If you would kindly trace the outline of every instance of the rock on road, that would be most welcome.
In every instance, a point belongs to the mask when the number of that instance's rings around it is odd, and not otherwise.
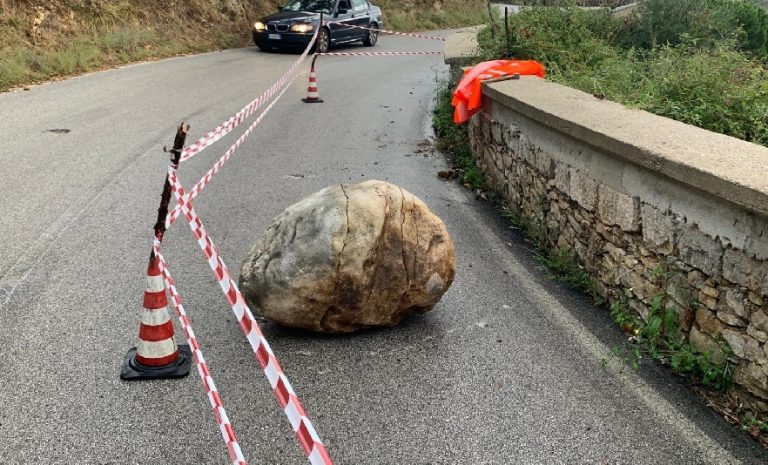
[[[525,245],[492,211],[457,184],[440,181],[435,173],[445,165],[442,156],[423,150],[437,81],[447,72],[439,57],[320,58],[317,70],[321,104],[305,105],[306,70],[194,204],[229,265],[236,272],[249,245],[287,205],[330,184],[379,179],[398,184],[421,198],[444,220],[456,245],[458,268],[455,283],[433,312],[406,320],[400,327],[340,337],[324,337],[265,324],[264,331],[330,454],[338,464],[646,464],[763,463],[767,456],[757,445],[703,406],[679,380],[656,368],[620,369],[610,350],[623,343],[606,314],[550,281]],[[117,379],[124,354],[136,341],[150,235],[167,162],[161,146],[170,144],[179,121],[191,122],[191,141],[233,114],[286,71],[297,55],[260,53],[252,47],[125,67],[0,95],[0,245],[0,464],[225,464],[228,457],[196,372],[183,380],[129,383]],[[164,250],[241,445],[250,463],[307,463],[188,228],[180,221],[167,233]],[[240,130],[180,167],[182,182],[189,188],[239,134]],[[440,50],[441,42],[383,36],[375,50]],[[369,51],[361,47],[346,47],[344,51]]]

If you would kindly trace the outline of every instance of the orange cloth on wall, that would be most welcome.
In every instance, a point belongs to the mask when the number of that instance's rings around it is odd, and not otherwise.
[[[480,63],[466,70],[456,89],[453,94],[452,104],[454,108],[454,122],[458,124],[468,121],[470,117],[482,107],[482,82],[489,79],[515,75],[533,75],[543,78],[546,72],[544,66],[537,61],[511,60],[494,60]]]

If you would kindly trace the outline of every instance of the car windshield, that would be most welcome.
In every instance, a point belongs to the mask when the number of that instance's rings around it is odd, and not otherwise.
[[[330,13],[333,4],[333,0],[294,0],[283,7],[282,10],[287,11],[301,11]]]

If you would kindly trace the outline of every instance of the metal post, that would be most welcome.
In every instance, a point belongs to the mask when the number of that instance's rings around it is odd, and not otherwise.
[[[490,25],[491,34],[492,38],[495,38],[495,32],[496,27],[493,16],[491,3],[490,0],[487,0],[487,7],[489,15]]]
[[[172,188],[167,173],[166,175],[164,186],[161,196],[161,201],[156,222],[154,227],[155,237],[162,242],[164,234],[166,230],[165,224],[172,192]],[[187,134],[190,128],[188,124],[181,123],[177,130],[172,149],[170,151],[171,157],[170,161],[176,169],[180,162],[180,156],[185,144]],[[151,256],[154,257],[154,249]]]
[[[506,50],[507,54],[511,57],[510,52],[510,34],[508,20],[508,8],[509,7],[505,6],[504,11],[504,24],[505,30]]]

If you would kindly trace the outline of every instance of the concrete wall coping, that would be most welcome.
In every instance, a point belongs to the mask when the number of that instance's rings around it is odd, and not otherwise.
[[[614,8],[612,11],[612,15],[617,18],[625,18],[635,13],[639,8],[641,0],[637,0],[639,1],[635,2]]]
[[[479,56],[478,48],[477,33],[485,26],[477,26],[461,30],[447,37],[444,46],[444,62],[452,66],[461,66],[470,64]]]
[[[539,78],[525,76],[520,79],[489,83],[483,86],[484,95],[529,118],[620,158],[764,215],[768,215],[768,148],[716,133],[640,110],[629,109],[617,103],[599,99],[589,94]]]

